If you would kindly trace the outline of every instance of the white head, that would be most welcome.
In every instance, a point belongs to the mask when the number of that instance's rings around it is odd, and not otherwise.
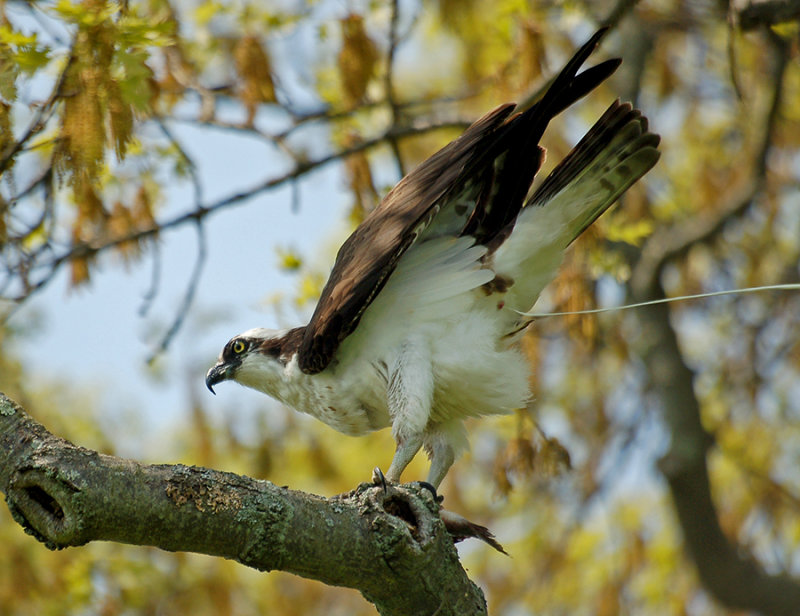
[[[234,337],[225,345],[216,363],[207,373],[205,382],[210,391],[214,393],[213,386],[225,380],[231,380],[281,399],[280,391],[285,378],[285,368],[295,354],[303,335],[304,328],[297,328],[286,330],[274,330],[262,328],[254,328]]]

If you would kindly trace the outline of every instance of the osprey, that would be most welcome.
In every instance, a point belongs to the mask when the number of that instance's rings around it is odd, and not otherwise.
[[[531,319],[519,314],[529,309],[555,273],[569,244],[657,162],[659,137],[649,132],[646,118],[629,104],[615,101],[576,146],[529,197],[528,192],[545,153],[538,143],[550,119],[598,86],[618,68],[620,59],[608,60],[582,72],[577,72],[604,34],[603,28],[578,50],[538,101],[523,113],[514,113],[515,104],[503,104],[480,118],[461,135],[403,178],[343,244],[308,325],[286,330],[252,329],[231,339],[205,378],[208,389],[227,379],[258,390],[351,436],[391,426],[397,448],[385,477],[394,483],[422,446],[431,460],[428,482],[437,488],[466,442],[463,424],[465,418],[511,412],[529,401],[528,364],[515,343]]]

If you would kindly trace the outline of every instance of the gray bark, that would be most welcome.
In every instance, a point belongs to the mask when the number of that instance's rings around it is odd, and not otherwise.
[[[414,484],[382,488],[366,483],[349,493],[328,499],[280,487],[269,482],[203,468],[180,465],[146,465],[78,447],[48,432],[12,401],[0,393],[0,488],[17,523],[51,549],[79,546],[95,540],[154,546],[171,551],[190,551],[228,558],[262,571],[283,570],[328,584],[355,588],[384,615],[430,614],[445,615],[486,614],[486,604],[480,589],[469,580],[460,563],[452,540],[438,515],[438,506],[429,491]]]

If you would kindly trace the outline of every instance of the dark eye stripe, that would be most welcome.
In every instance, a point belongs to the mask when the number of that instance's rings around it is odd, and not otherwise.
[[[277,358],[280,356],[282,348],[280,339],[268,339],[263,341],[260,345],[259,350],[263,353],[272,357]]]

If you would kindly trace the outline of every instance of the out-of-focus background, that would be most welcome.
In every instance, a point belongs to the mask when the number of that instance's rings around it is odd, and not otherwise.
[[[0,388],[52,431],[80,445],[146,462],[197,464],[237,472],[327,496],[346,491],[390,461],[394,446],[389,431],[354,440],[234,384],[222,384],[213,398],[202,384],[205,372],[230,336],[255,326],[291,327],[307,320],[340,242],[398,179],[489,108],[532,96],[601,22],[613,27],[592,61],[619,55],[625,63],[608,82],[554,122],[544,140],[549,170],[616,97],[636,102],[663,138],[660,164],[569,249],[564,268],[536,306],[541,310],[572,310],[617,305],[629,298],[632,278],[656,259],[655,280],[671,295],[797,281],[800,246],[800,70],[797,18],[744,2],[447,0],[343,1],[8,1],[0,3]],[[657,462],[676,438],[663,419],[670,411],[653,386],[653,338],[633,311],[541,319],[524,340],[535,398],[526,410],[469,424],[471,451],[454,466],[441,490],[448,508],[489,526],[513,558],[506,558],[475,541],[458,546],[469,575],[484,589],[492,614],[727,614],[699,579]],[[795,293],[768,293],[675,304],[667,328],[678,336],[681,361],[690,368],[703,426],[715,439],[708,460],[716,520],[728,537],[770,574],[800,575],[800,336],[800,297]],[[53,554],[24,533],[3,506],[0,516],[0,614],[372,614],[374,610],[359,594],[277,572],[264,574],[212,557],[98,543]],[[421,455],[403,477],[423,478],[427,464]]]

